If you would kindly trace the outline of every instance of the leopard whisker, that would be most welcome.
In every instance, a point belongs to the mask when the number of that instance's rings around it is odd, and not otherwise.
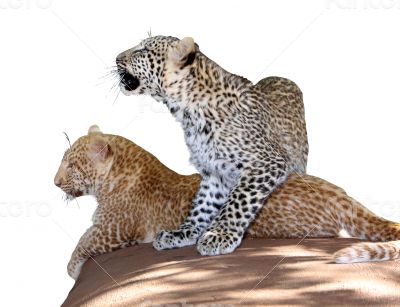
[[[119,87],[119,85],[116,89],[116,95],[112,104],[113,105],[114,105],[118,98],[121,91]]]
[[[122,81],[123,76],[118,75],[115,79],[113,84],[109,90],[107,96],[108,97],[114,90],[114,94],[116,90],[117,92],[117,94],[115,98],[114,99],[113,104],[114,104],[119,94],[120,90],[120,85]]]
[[[102,76],[98,78],[99,82],[95,85],[98,86],[107,82],[110,80],[114,80],[117,77],[119,77],[119,73],[118,68],[117,66],[112,66],[109,68],[107,68],[107,72]]]
[[[116,88],[114,87],[119,87],[120,84],[122,80],[123,76],[117,76],[111,88],[112,89]]]
[[[117,81],[111,89],[115,91],[113,92],[116,93],[115,97],[112,104],[113,105],[115,104],[118,98],[121,91],[120,86],[122,82],[123,85],[123,76],[125,75],[120,76],[119,74]]]
[[[78,201],[75,197],[74,199],[76,203],[78,208],[80,209],[80,206]]]

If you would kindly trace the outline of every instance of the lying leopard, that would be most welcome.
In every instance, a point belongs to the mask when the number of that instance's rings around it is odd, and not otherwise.
[[[155,157],[129,140],[120,136],[101,133],[97,126],[91,126],[88,134],[79,138],[65,153],[54,181],[66,194],[69,199],[89,194],[96,198],[98,206],[93,216],[93,224],[81,238],[72,255],[68,267],[68,274],[76,280],[85,261],[91,257],[138,243],[152,242],[159,230],[177,227],[182,223],[190,210],[191,201],[198,189],[201,180],[198,174],[186,176],[178,174],[165,166]],[[268,200],[268,205],[263,207],[247,231],[249,237],[260,238],[337,237],[343,228],[353,237],[374,241],[393,241],[381,243],[360,243],[338,251],[334,256],[336,262],[342,263],[391,260],[399,257],[400,245],[396,240],[400,240],[400,225],[378,217],[346,194],[344,190],[322,179],[308,175],[292,174],[282,186],[272,193]]]
[[[280,89],[277,94],[285,99],[270,99],[265,87],[254,85],[247,79],[228,72],[201,52],[192,38],[177,39],[173,37],[157,36],[142,41],[139,45],[120,54],[116,61],[121,80],[121,89],[125,95],[145,94],[165,103],[173,116],[180,122],[184,132],[185,140],[191,155],[191,161],[201,175],[202,180],[192,203],[192,207],[185,221],[177,228],[159,233],[153,245],[158,250],[197,244],[198,251],[203,255],[214,255],[230,253],[239,246],[246,230],[270,194],[294,172],[304,173],[306,169],[308,150],[308,145],[303,103],[301,93],[296,84],[286,79],[276,78],[270,82],[269,87]]]

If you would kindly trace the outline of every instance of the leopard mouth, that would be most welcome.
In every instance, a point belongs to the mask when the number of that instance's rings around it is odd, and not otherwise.
[[[83,192],[78,190],[79,191],[74,191],[70,190],[65,192],[65,196],[66,200],[72,200],[81,196],[83,196]]]
[[[121,78],[120,83],[120,85],[125,91],[130,92],[134,91],[135,90],[139,87],[140,83],[139,79],[136,77],[132,75],[126,70],[120,70],[119,73]]]

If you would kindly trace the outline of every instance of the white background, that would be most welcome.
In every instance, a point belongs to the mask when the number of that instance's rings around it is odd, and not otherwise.
[[[0,169],[0,233],[1,241],[0,266],[1,306],[56,306],[61,304],[73,284],[66,271],[69,256],[80,236],[90,224],[90,218],[95,206],[94,200],[87,197],[67,205],[61,200],[62,194],[53,184],[53,178],[67,144],[62,132],[68,132],[72,142],[87,131],[89,125],[96,123],[107,133],[120,134],[131,139],[154,154],[168,166],[182,173],[192,172],[180,127],[166,110],[150,98],[116,96],[115,92],[108,93],[113,81],[102,79],[118,53],[137,44],[151,28],[153,35],[192,36],[205,54],[229,71],[245,76],[254,82],[269,75],[285,76],[295,81],[303,90],[310,144],[308,172],[338,184],[378,214],[394,220],[400,220],[399,174],[400,170],[399,74],[400,68],[400,0],[275,1],[103,1],[0,0],[0,104],[0,134],[1,138]]]

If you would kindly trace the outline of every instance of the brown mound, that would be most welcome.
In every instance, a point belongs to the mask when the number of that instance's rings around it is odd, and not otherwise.
[[[400,269],[398,261],[379,263],[368,263],[341,265],[333,263],[331,256],[334,252],[359,241],[352,239],[314,239],[298,240],[246,239],[238,250],[228,255],[212,257],[201,257],[194,247],[158,252],[154,250],[150,244],[143,244],[96,257],[95,261],[89,260],[84,266],[82,272],[62,306],[198,306],[246,305],[251,306],[332,306],[345,305],[398,306],[400,302]]]

